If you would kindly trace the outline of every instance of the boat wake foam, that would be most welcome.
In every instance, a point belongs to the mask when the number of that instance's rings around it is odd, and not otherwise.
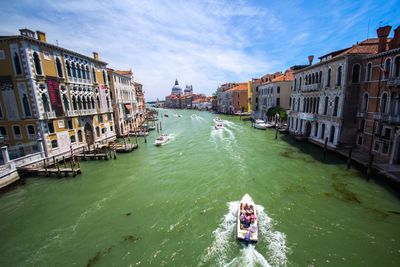
[[[265,212],[263,207],[257,204],[256,208],[258,216],[259,240],[257,246],[261,248],[258,252],[255,245],[246,246],[237,242],[235,234],[236,230],[236,221],[237,211],[239,207],[239,201],[228,203],[229,210],[216,230],[213,231],[214,237],[213,243],[207,248],[207,252],[203,257],[200,265],[235,266],[285,266],[287,263],[287,255],[288,250],[286,246],[286,238],[285,234],[273,230],[271,220]],[[265,251],[264,256],[260,251]],[[240,250],[237,252],[238,246]]]

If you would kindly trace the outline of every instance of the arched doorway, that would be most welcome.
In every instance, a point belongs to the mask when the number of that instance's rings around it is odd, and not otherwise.
[[[312,127],[310,122],[308,120],[306,123],[305,136],[308,138],[310,136]]]
[[[88,123],[86,123],[84,129],[85,136],[86,142],[88,145],[92,145],[94,142],[93,130],[92,126]]]
[[[335,135],[335,128],[336,127],[332,126],[331,125],[330,134],[329,142],[334,143]]]

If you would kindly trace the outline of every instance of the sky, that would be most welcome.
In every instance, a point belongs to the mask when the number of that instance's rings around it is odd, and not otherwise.
[[[107,62],[109,67],[115,69],[132,69],[135,80],[143,84],[146,100],[162,99],[170,93],[176,78],[183,89],[186,84],[193,85],[194,92],[211,95],[219,85],[228,82],[244,82],[271,72],[283,71],[293,65],[308,64],[307,55],[313,55],[317,58],[329,52],[350,46],[369,37],[376,37],[376,30],[379,26],[390,25],[395,28],[400,25],[400,0],[373,1],[369,0],[340,1],[336,0],[312,1],[281,1],[203,0],[196,1],[186,0],[136,0],[102,1],[72,0],[66,1],[44,0],[0,0],[0,35],[19,35],[18,29],[25,28],[46,32],[48,42],[91,57],[93,51],[98,51],[101,60]]]

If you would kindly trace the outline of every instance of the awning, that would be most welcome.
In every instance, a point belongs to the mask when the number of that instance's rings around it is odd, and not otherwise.
[[[132,111],[132,105],[130,104],[124,104],[125,108],[129,110],[130,111]]]

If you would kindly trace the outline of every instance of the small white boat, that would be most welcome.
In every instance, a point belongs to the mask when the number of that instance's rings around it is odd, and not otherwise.
[[[178,114],[178,117],[182,117],[182,115],[180,114]]]
[[[222,123],[222,119],[218,117],[215,117],[214,120],[214,122],[218,123],[218,122]]]
[[[216,122],[214,126],[216,130],[217,129],[218,131],[218,129],[222,129],[223,127],[223,126],[222,122]]]
[[[253,124],[254,129],[255,128],[264,130],[268,128],[271,128],[273,125],[269,123],[265,122],[262,120],[257,119]]]
[[[159,146],[163,145],[164,144],[167,142],[168,142],[169,138],[170,137],[166,134],[162,134],[160,137],[155,140],[154,145]]]
[[[253,243],[258,241],[258,234],[257,219],[256,208],[255,204],[253,200],[249,194],[245,194],[241,200],[238,211],[237,222],[237,240],[244,241],[248,243]]]

